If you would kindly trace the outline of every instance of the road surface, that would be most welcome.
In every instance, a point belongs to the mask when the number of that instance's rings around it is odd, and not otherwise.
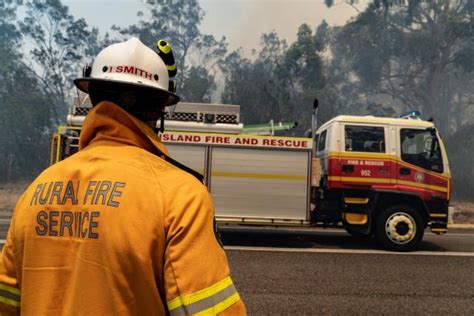
[[[474,230],[452,230],[446,236],[437,236],[427,232],[420,251],[407,253],[397,253],[382,251],[371,239],[354,239],[343,231],[333,230],[309,230],[297,231],[283,230],[230,228],[223,231],[222,237],[230,262],[234,280],[246,304],[251,315],[273,315],[277,314],[308,315],[328,314],[371,315],[394,314],[474,315]]]
[[[447,235],[439,236],[426,232],[424,240],[419,251],[404,253],[387,252],[379,248],[373,240],[353,238],[342,230],[328,229],[304,229],[232,228],[226,227],[222,230],[222,240],[228,256],[234,281],[247,306],[250,315],[311,315],[328,314],[371,315],[396,314],[474,315],[474,229],[450,229]],[[4,239],[8,225],[8,220],[0,220],[0,238]]]

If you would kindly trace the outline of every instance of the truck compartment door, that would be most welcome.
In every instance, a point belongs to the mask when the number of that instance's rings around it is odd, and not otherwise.
[[[212,161],[211,180],[211,192],[215,202],[217,218],[224,217],[254,219],[273,219],[306,220],[308,207],[309,181],[309,162],[310,156],[308,151],[267,150],[259,149],[213,147],[211,156]]]

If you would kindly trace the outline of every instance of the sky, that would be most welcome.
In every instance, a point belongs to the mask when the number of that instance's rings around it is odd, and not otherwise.
[[[295,40],[298,26],[305,22],[315,28],[325,19],[330,25],[343,25],[353,16],[357,14],[357,10],[347,4],[342,0],[335,0],[335,5],[328,10],[323,0],[200,0],[200,4],[206,14],[200,28],[202,33],[214,35],[218,39],[225,35],[230,51],[242,47],[246,54],[250,53],[252,49],[258,48],[262,34],[275,30],[281,38],[285,38],[289,44]],[[137,12],[145,9],[144,0],[62,0],[63,4],[68,5],[72,14],[77,18],[83,17],[89,25],[97,26],[103,32],[109,31],[112,25],[126,26],[138,22]],[[359,0],[357,6],[361,11],[367,4],[368,0]]]

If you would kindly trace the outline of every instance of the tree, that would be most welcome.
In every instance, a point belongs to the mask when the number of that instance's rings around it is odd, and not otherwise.
[[[335,103],[337,103],[332,92],[328,90],[325,91],[327,81],[324,72],[324,61],[321,55],[324,49],[324,28],[328,25],[323,22],[314,33],[308,24],[302,24],[298,29],[297,36],[297,40],[291,44],[288,50],[285,54],[285,74],[291,79],[290,83],[293,107],[292,112],[298,119],[298,123],[306,128],[310,127],[310,106],[314,98],[318,98],[322,107],[328,106],[319,118],[320,120],[334,113]]]
[[[211,102],[212,94],[216,87],[213,76],[202,66],[191,66],[185,74],[185,78],[182,78],[183,83],[182,84],[186,89],[186,100],[194,100],[204,102]]]
[[[6,0],[0,3],[0,40],[2,44],[0,47],[0,66],[2,70],[2,80],[6,70],[17,62],[21,56],[17,48],[20,45],[21,35],[17,29],[13,22],[17,6],[16,2],[12,0]]]
[[[202,34],[199,29],[204,13],[197,0],[182,1],[170,0],[146,0],[146,7],[149,12],[138,12],[138,16],[142,18],[137,24],[124,28],[114,26],[113,29],[118,31],[125,36],[138,36],[142,42],[154,49],[159,39],[167,39],[172,45],[178,69],[177,84],[178,92],[184,100],[200,102],[207,102],[212,94],[216,75],[227,51],[227,45],[224,37],[218,41],[211,35]],[[207,83],[207,90],[203,91],[204,83]]]
[[[450,132],[463,122],[453,120],[460,109],[450,106],[465,95],[465,90],[460,90],[453,84],[459,77],[469,78],[468,73],[472,71],[473,30],[472,7],[467,0],[449,1],[437,1],[431,0],[421,2],[409,1],[408,6],[399,5],[391,7],[387,14],[385,6],[369,5],[368,9],[351,22],[341,28],[334,40],[333,50],[340,60],[345,59],[361,90],[365,90],[365,95],[374,98],[390,97],[394,105],[402,110],[413,108],[421,109],[426,117],[434,116],[443,132]]]
[[[421,109],[425,118],[434,117],[437,126],[446,138],[453,176],[454,196],[470,197],[464,188],[472,188],[474,183],[465,162],[473,148],[472,139],[474,93],[471,88],[474,83],[473,65],[474,41],[473,2],[467,0],[435,1],[406,0],[408,1],[373,1],[366,10],[342,27],[333,29],[330,44],[333,57],[328,68],[330,69],[329,82],[339,91],[341,98],[361,106],[372,114],[389,114],[394,111],[399,113],[409,109]]]
[[[15,181],[22,178],[30,178],[47,165],[50,120],[48,108],[45,98],[38,86],[38,81],[31,75],[31,71],[22,63],[22,55],[18,49],[21,45],[22,36],[14,23],[17,6],[16,2],[7,0],[0,3],[0,118],[0,149],[0,181]]]
[[[53,115],[52,119],[55,125],[64,119],[68,106],[72,100],[75,91],[72,80],[80,76],[82,67],[91,62],[97,53],[100,47],[97,28],[89,29],[84,19],[75,19],[69,12],[68,7],[62,4],[60,0],[35,0],[25,2],[26,16],[19,24],[22,34],[33,47],[30,52],[32,60],[29,67],[33,73],[38,79],[44,92],[48,97]]]
[[[242,117],[245,123],[261,123],[271,119],[285,121],[290,120],[299,122],[299,127],[290,133],[295,134],[301,134],[310,127],[311,107],[314,98],[318,97],[328,108],[327,114],[332,113],[338,102],[337,95],[332,88],[327,88],[323,68],[323,61],[321,54],[325,47],[324,43],[325,39],[322,35],[326,31],[327,23],[314,33],[306,23],[299,27],[297,40],[289,46],[285,40],[280,40],[276,31],[261,35],[261,49],[254,61],[243,57],[239,50],[230,54],[225,63],[225,86],[222,98],[224,103],[241,104]]]
[[[446,144],[448,153],[450,154],[449,159],[453,181],[453,196],[457,199],[468,200],[473,201],[473,197],[472,193],[474,189],[474,170],[471,163],[474,150],[474,139],[472,136],[474,133],[474,124],[465,124],[452,134],[446,138]]]
[[[226,58],[224,70],[225,78],[225,85],[222,97],[222,101],[225,103],[237,104],[241,105],[241,118],[246,124],[266,122],[271,119],[280,120],[286,120],[291,117],[289,104],[290,98],[290,88],[287,83],[290,80],[288,75],[284,76],[284,54],[287,49],[286,41],[279,39],[275,31],[267,34],[263,34],[261,38],[262,49],[254,62],[243,56],[240,50],[233,52]]]

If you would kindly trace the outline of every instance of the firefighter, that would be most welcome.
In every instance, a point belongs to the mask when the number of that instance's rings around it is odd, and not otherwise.
[[[226,256],[217,239],[213,223],[214,214],[213,203],[207,190],[195,173],[172,160],[153,129],[165,106],[176,104],[180,100],[170,87],[168,70],[173,71],[172,65],[167,66],[159,55],[135,38],[109,46],[100,52],[91,67],[85,71],[85,77],[74,81],[79,89],[89,94],[93,107],[85,120],[80,139],[80,151],[69,158],[48,168],[30,185],[17,203],[0,261],[0,314],[46,315],[51,314],[74,315],[182,315],[196,314],[213,315],[220,314],[245,315],[245,307],[231,279]]]

